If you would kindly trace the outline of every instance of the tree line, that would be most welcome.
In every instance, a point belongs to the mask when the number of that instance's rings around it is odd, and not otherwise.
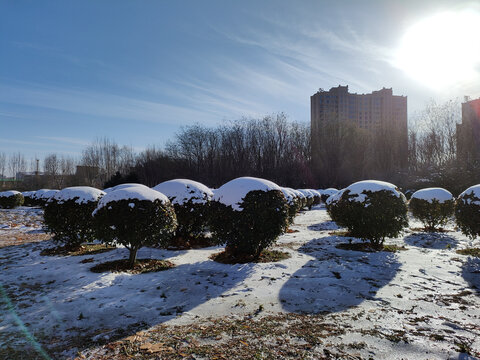
[[[227,122],[215,127],[209,127],[198,124],[184,127],[162,148],[151,146],[136,154],[131,147],[118,145],[115,141],[107,138],[97,139],[84,149],[78,159],[53,153],[46,156],[41,163],[41,184],[34,183],[35,177],[21,183],[26,187],[38,186],[56,188],[74,185],[88,185],[102,188],[125,182],[141,182],[151,187],[163,181],[175,178],[187,178],[202,182],[211,187],[217,187],[234,178],[241,176],[253,176],[269,179],[281,185],[299,188],[310,188],[343,187],[357,180],[372,178],[393,182],[407,190],[430,186],[442,186],[455,193],[478,181],[480,162],[474,157],[467,160],[457,158],[457,143],[456,124],[461,121],[460,103],[452,100],[441,104],[432,102],[410,120],[408,131],[392,125],[380,126],[373,132],[350,123],[326,122],[321,132],[312,135],[309,124],[291,121],[282,113],[271,115],[256,119],[248,118]],[[0,175],[5,173],[16,174],[37,169],[36,161],[30,160],[30,167],[21,153],[15,153],[9,156],[0,152]],[[472,149],[473,153],[480,154],[479,149]]]

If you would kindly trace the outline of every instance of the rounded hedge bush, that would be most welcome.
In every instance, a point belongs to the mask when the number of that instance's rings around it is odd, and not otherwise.
[[[33,199],[33,197],[35,193],[35,191],[24,191],[26,192],[22,192],[22,194],[24,197],[24,204],[22,205],[30,207],[33,206],[34,206]]]
[[[310,210],[312,207],[314,203],[314,194],[308,189],[298,189],[297,191],[301,192],[305,197],[306,198],[306,202],[305,206]]]
[[[16,208],[14,207],[22,206],[24,202],[24,196],[20,192],[13,190],[9,191],[0,192],[0,208],[9,209]]]
[[[54,235],[53,240],[59,243],[70,249],[78,249],[83,242],[92,242],[95,238],[95,232],[92,215],[91,215],[97,206],[99,200],[105,193],[98,189],[84,186],[66,188],[56,193],[45,205],[44,216],[45,229]]]
[[[60,190],[48,190],[38,195],[36,201],[37,199],[37,205],[43,207],[45,207],[49,200],[53,198],[59,191]]]
[[[250,177],[242,177],[230,181],[215,191],[212,203],[213,215],[210,222],[210,227],[215,239],[221,244],[226,244],[225,252],[233,258],[245,261],[257,259],[263,250],[273,244],[278,237],[286,230],[288,223],[288,205],[280,187],[271,181]]]
[[[334,213],[332,217],[337,224],[348,229],[351,235],[369,241],[373,247],[382,247],[385,237],[397,237],[403,228],[408,226],[407,209],[407,204],[405,196],[398,189],[395,185],[380,181],[368,180],[355,183],[342,190],[341,194],[336,194],[338,201],[334,198],[330,203],[330,211]]]
[[[163,182],[154,187],[153,189],[162,193],[167,196],[174,207],[178,225],[175,236],[180,239],[186,240],[191,239],[198,239],[205,233],[208,227],[208,219],[210,207],[210,202],[213,196],[213,191],[206,186],[198,182],[186,179],[176,179]]]
[[[424,188],[413,193],[409,202],[409,208],[413,216],[422,222],[428,231],[433,231],[440,226],[444,226],[452,216],[454,211],[454,205],[455,203],[453,195],[445,189],[441,188]]]
[[[321,199],[325,204],[327,200],[327,199],[331,196],[337,193],[338,193],[339,190],[335,188],[328,188],[326,189],[321,191]]]
[[[284,195],[287,201],[288,209],[288,224],[292,224],[296,215],[298,214],[302,207],[302,203],[300,199],[294,190],[290,188],[281,188],[282,192]]]
[[[31,202],[32,206],[43,206],[45,205],[43,199],[42,201],[42,196],[46,193],[52,190],[48,189],[38,189],[40,190],[36,190],[32,195],[31,193]]]
[[[99,202],[97,208],[92,212],[97,235],[102,242],[108,244],[121,244],[129,250],[129,267],[134,268],[138,250],[144,246],[153,246],[166,247],[169,243],[177,226],[176,218],[173,206],[165,195],[147,187],[131,186],[109,192]]]
[[[473,239],[480,235],[480,184],[468,188],[458,196],[455,206],[455,216],[457,224],[462,233]]]
[[[343,190],[338,190],[336,193],[332,194],[326,199],[325,203],[327,211],[332,219],[333,221],[337,222],[338,220],[338,213],[336,205],[337,205],[345,189],[341,189]]]

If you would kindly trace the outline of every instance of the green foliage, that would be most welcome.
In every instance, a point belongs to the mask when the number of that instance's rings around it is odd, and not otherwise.
[[[465,194],[457,199],[455,206],[455,216],[457,224],[462,233],[473,239],[480,235],[480,200],[472,193],[468,194]]]
[[[129,263],[132,269],[136,260],[137,250],[144,246],[155,246],[166,247],[173,235],[177,226],[177,221],[174,209],[170,202],[163,202],[157,199],[153,201],[132,199],[113,201],[96,210],[93,217],[96,231],[98,236],[101,241],[107,244],[120,244],[126,247],[130,252]]]
[[[44,211],[44,222],[46,231],[54,234],[53,240],[64,245],[66,248],[75,249],[85,242],[92,242],[95,238],[95,233],[93,225],[92,212],[96,208],[98,201],[90,201],[82,203],[75,202],[79,198],[69,199],[70,200],[59,201],[52,199],[46,203]]]
[[[335,222],[339,225],[347,228],[352,236],[367,240],[375,247],[382,247],[385,237],[397,237],[403,228],[408,226],[407,211],[407,206],[404,196],[397,197],[389,191],[385,190],[377,191],[373,192],[364,190],[361,194],[365,195],[365,200],[360,202],[355,200],[356,195],[352,195],[348,189],[342,195],[338,202],[329,206],[329,212]]]
[[[414,217],[421,221],[425,227],[429,231],[434,231],[439,227],[445,225],[453,214],[454,210],[454,201],[450,200],[440,203],[437,199],[433,199],[432,202],[422,199],[414,198],[409,201],[409,209]]]
[[[178,223],[178,226],[176,232],[176,236],[184,239],[193,238],[198,238],[205,232],[208,225],[208,220],[210,209],[210,202],[200,203],[190,200],[180,204],[173,204]]]
[[[35,205],[34,202],[34,198],[32,196],[33,194],[29,195],[24,195],[24,204],[22,205],[26,206],[31,207]]]
[[[245,197],[241,206],[242,211],[235,211],[229,206],[216,202],[212,202],[212,215],[210,223],[211,230],[218,242],[226,244],[226,252],[235,257],[257,259],[262,251],[274,243],[277,238],[286,230],[288,221],[288,206],[282,191],[273,190],[275,191],[250,191]]]
[[[24,202],[24,196],[20,193],[8,194],[8,195],[4,193],[2,195],[0,192],[0,208],[11,209],[20,206],[22,206]]]
[[[302,208],[302,201],[299,197],[295,197],[288,205],[288,224],[292,224],[294,221],[295,216],[297,215]]]

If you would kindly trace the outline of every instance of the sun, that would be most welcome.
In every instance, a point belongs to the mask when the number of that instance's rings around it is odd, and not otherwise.
[[[420,83],[430,87],[439,89],[457,85],[471,81],[475,78],[480,70],[480,13],[472,11],[458,11],[456,12],[443,12],[418,22],[407,30],[396,53],[394,64]]]

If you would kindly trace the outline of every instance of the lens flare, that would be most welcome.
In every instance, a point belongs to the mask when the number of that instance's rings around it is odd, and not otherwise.
[[[480,13],[471,11],[463,11],[459,12],[444,12],[423,20],[409,28],[402,40],[401,45],[396,54],[394,64],[405,71],[409,76],[426,85],[433,88],[443,88],[471,81],[477,77],[480,70]]]

